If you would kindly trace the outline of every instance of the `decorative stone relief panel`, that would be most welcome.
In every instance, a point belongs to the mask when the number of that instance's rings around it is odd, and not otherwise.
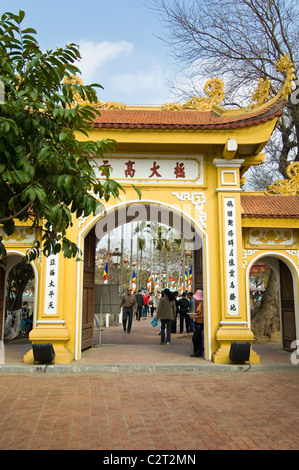
[[[250,246],[262,247],[263,246],[271,247],[278,246],[286,246],[291,247],[296,246],[295,238],[294,237],[294,233],[292,229],[262,229],[254,228],[254,229],[248,229],[247,245]]]
[[[15,231],[12,235],[8,236],[7,236],[2,228],[0,228],[0,237],[1,235],[5,244],[13,244],[17,243],[24,244],[32,244],[35,240],[36,235],[35,230],[25,226],[15,226]]]

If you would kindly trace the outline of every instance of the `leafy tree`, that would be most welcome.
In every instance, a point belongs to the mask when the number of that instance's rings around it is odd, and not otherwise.
[[[117,197],[123,187],[109,178],[109,170],[102,168],[105,175],[101,181],[95,178],[96,163],[94,157],[103,157],[103,153],[112,151],[114,147],[114,140],[88,141],[88,135],[95,117],[100,112],[93,106],[97,101],[96,88],[102,88],[99,84],[85,85],[71,79],[81,72],[74,64],[80,57],[78,46],[72,43],[63,48],[43,52],[38,45],[35,29],[29,28],[21,29],[25,13],[21,10],[17,15],[9,12],[3,14],[0,21],[0,78],[5,91],[4,100],[0,107],[0,221],[4,234],[11,235],[15,232],[16,221],[27,222],[33,227],[40,227],[41,232],[28,256],[29,260],[35,258],[41,248],[45,255],[62,251],[66,257],[75,257],[79,255],[78,246],[66,237],[67,230],[72,224],[72,215],[85,217],[100,210],[102,206],[100,200],[108,201],[111,196]],[[0,263],[5,264],[6,253],[2,237],[0,237]],[[85,138],[78,141],[79,134]],[[78,105],[83,101],[85,105]]]
[[[243,98],[249,96],[248,89],[252,90],[252,84],[257,82],[260,77],[270,81],[270,94],[275,95],[286,77],[276,71],[276,62],[287,53],[295,67],[298,79],[299,53],[298,29],[299,13],[299,5],[297,0],[228,0],[152,0],[150,2],[158,13],[165,27],[164,39],[180,68],[182,86],[174,85],[177,95],[184,98],[201,94],[201,85],[209,78],[217,76],[224,79],[226,88],[225,105],[243,106],[249,103]],[[275,163],[270,169],[276,178],[282,175],[287,179],[286,168],[291,161],[299,161],[299,120],[298,105],[288,99],[283,116],[279,121],[268,152]],[[269,172],[269,166],[265,172]]]
[[[34,273],[31,265],[27,263],[23,259],[23,261],[15,265],[11,270],[8,276],[6,288],[7,288],[6,302],[6,306],[8,311],[13,311],[22,308],[22,296],[29,282],[34,279]]]

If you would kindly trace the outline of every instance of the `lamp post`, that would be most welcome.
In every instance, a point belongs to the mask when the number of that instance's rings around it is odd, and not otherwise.
[[[162,273],[163,279],[163,289],[167,287],[166,276],[166,272],[165,269]]]
[[[112,259],[115,269],[115,284],[118,284],[117,279],[117,268],[120,263],[121,255],[118,248],[116,248],[114,252],[112,254]]]
[[[122,285],[127,284],[127,269],[126,267],[129,261],[129,259],[127,258],[125,258],[121,261],[123,261],[123,266],[124,264],[123,268],[124,270],[123,274],[123,278]],[[125,281],[123,280],[126,279]],[[130,279],[129,282],[130,284]]]

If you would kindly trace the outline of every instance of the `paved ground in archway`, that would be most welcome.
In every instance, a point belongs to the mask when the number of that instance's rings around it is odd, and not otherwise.
[[[121,324],[106,328],[104,327],[101,332],[95,332],[95,343],[97,347],[84,351],[80,362],[85,363],[89,362],[93,363],[99,360],[103,364],[107,363],[122,364],[160,364],[164,363],[173,364],[188,364],[194,362],[194,358],[190,358],[190,354],[193,352],[192,343],[192,333],[187,334],[186,332],[173,334],[171,336],[171,341],[170,345],[160,345],[159,327],[154,327],[151,325],[152,317],[148,317],[139,321],[134,318],[131,333],[124,332]],[[196,360],[204,360],[196,358]]]
[[[153,328],[151,324],[152,317],[149,317],[145,320],[138,321],[134,320],[131,333],[129,334],[124,332],[120,324],[107,328],[103,327],[101,333],[95,329],[95,347],[82,352],[82,356],[80,361],[73,361],[73,364],[91,365],[104,364],[152,365],[169,364],[173,366],[177,365],[178,367],[199,365],[206,367],[212,363],[201,358],[191,358],[192,348],[192,333],[172,334],[170,345],[160,345],[159,327]],[[253,349],[261,356],[261,365],[270,367],[287,366],[291,366],[290,353],[282,350],[279,343],[271,343],[269,344],[254,344]],[[31,347],[31,343],[27,340],[20,338],[5,345],[5,362],[7,365],[12,364],[22,364],[24,355]]]
[[[95,343],[97,344],[101,341],[102,344],[124,344],[133,345],[142,344],[155,345],[160,343],[160,327],[153,327],[151,324],[153,317],[148,316],[138,321],[134,318],[132,325],[131,333],[124,332],[121,323],[107,328],[103,327],[101,332],[95,329]],[[171,333],[171,341],[172,345],[186,344],[191,345],[192,333],[187,334],[185,329],[181,335],[179,332],[179,326],[176,334]]]
[[[188,366],[199,365],[206,366],[211,363],[201,358],[191,358],[190,355],[193,351],[192,344],[192,333],[186,334],[186,332],[173,334],[171,336],[171,345],[160,345],[159,327],[153,328],[151,324],[152,317],[138,321],[134,320],[130,334],[123,331],[122,325],[118,325],[107,328],[104,327],[101,332],[95,332],[95,343],[97,346],[82,352],[82,357],[79,363],[123,364],[146,364],[150,365],[165,364],[181,366]],[[290,365],[290,353],[282,350],[279,343],[272,343],[268,344],[254,344],[253,348],[261,358],[261,364],[269,366]]]

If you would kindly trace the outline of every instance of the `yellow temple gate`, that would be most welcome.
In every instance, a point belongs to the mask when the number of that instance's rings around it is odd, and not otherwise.
[[[117,201],[112,199],[105,205],[106,213],[75,220],[67,235],[83,252],[83,260],[66,259],[61,255],[41,256],[31,263],[35,277],[33,328],[30,334],[31,343],[53,343],[56,363],[68,363],[81,358],[81,351],[93,345],[95,254],[96,241],[101,239],[109,230],[126,223],[141,220],[154,220],[171,226],[191,241],[194,260],[193,284],[195,289],[202,288],[204,293],[204,347],[205,360],[228,364],[231,343],[253,343],[254,337],[251,329],[250,308],[249,275],[252,265],[265,259],[280,275],[280,291],[282,338],[282,347],[288,349],[299,336],[299,306],[298,297],[299,275],[299,198],[287,185],[298,178],[298,167],[293,164],[289,182],[281,182],[267,192],[247,192],[242,189],[243,176],[250,166],[262,164],[265,156],[262,151],[269,139],[282,112],[286,97],[291,90],[288,79],[279,94],[269,100],[257,92],[250,107],[239,109],[225,109],[219,105],[223,98],[223,83],[219,80],[210,80],[206,86],[206,97],[194,98],[184,105],[166,105],[162,107],[135,107],[112,103],[98,103],[102,114],[95,119],[92,132],[87,138],[99,140],[110,138],[117,142],[116,151],[99,162],[98,179],[102,179],[101,168],[112,167],[111,178],[121,183],[126,191]],[[1,275],[2,333],[3,340],[5,282],[8,272],[24,255],[35,239],[35,234],[29,226],[19,225],[13,236],[4,238],[7,251],[7,270]],[[249,361],[256,364],[260,359],[252,346]],[[31,363],[35,360],[31,349],[24,357],[24,362]],[[139,200],[132,184],[140,188],[142,196]]]

